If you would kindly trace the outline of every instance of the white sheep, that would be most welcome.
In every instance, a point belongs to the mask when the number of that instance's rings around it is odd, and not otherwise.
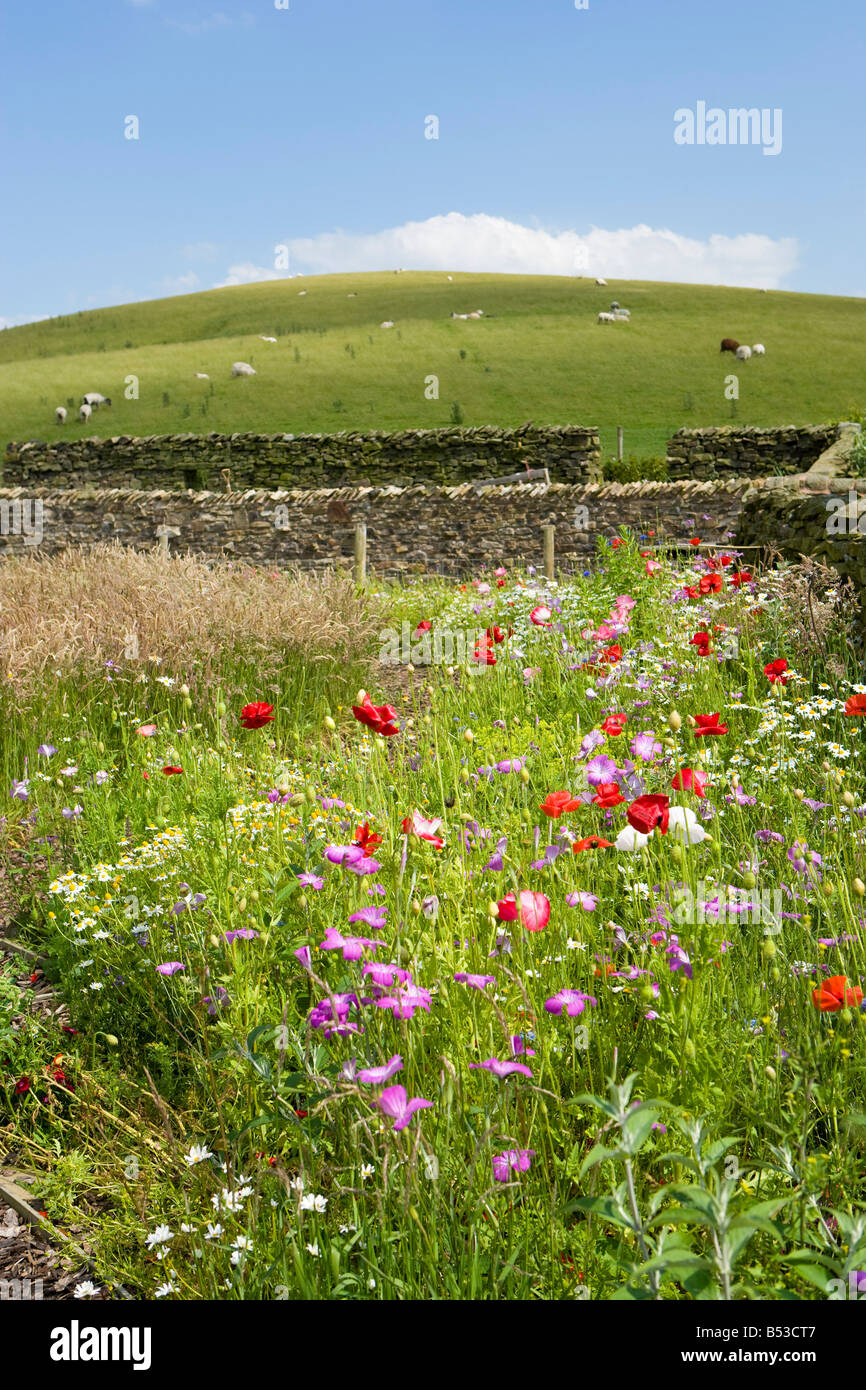
[[[469,316],[468,314],[459,314],[452,311],[451,315],[450,315],[452,319],[468,320]]]
[[[209,374],[201,372],[197,372],[194,374],[197,379],[209,380]]]
[[[381,323],[380,327],[384,329],[389,329],[395,327],[395,322],[390,320]],[[394,273],[400,273],[399,271]]]
[[[65,407],[57,407],[55,411],[57,422],[62,425],[65,425],[67,421],[67,411]]]
[[[750,359],[752,355],[752,350],[749,346],[741,345],[736,350],[736,358],[742,361],[746,361]]]
[[[615,321],[621,321],[630,322],[630,311],[623,309],[617,309],[612,316]]]
[[[752,348],[752,353],[755,355],[765,355],[765,346],[762,344],[755,344]]]
[[[467,315],[469,319],[480,319],[483,315],[483,311],[479,310],[477,311],[471,312]]]
[[[607,286],[607,281],[603,278],[596,278],[595,282],[597,286]]]
[[[601,324],[604,323],[610,323],[615,322],[615,317],[613,313],[605,312],[600,312],[597,317],[597,323]]]
[[[232,377],[251,376],[256,374],[255,369],[249,364],[242,362],[235,362],[232,366],[231,373]]]
[[[111,406],[111,400],[96,392],[88,392],[82,398],[82,403],[90,406],[95,409],[102,405]]]
[[[92,413],[92,407],[88,404],[85,403],[80,406],[79,413],[80,421],[85,422],[89,421]]]
[[[301,290],[303,291],[298,292],[298,296],[301,297],[309,293],[305,290]]]
[[[263,335],[259,335],[260,339],[263,341],[271,343],[276,343],[278,338]]]

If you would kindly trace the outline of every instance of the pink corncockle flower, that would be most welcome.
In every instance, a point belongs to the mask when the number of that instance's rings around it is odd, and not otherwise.
[[[533,667],[523,669],[522,675],[525,684],[529,684],[533,681],[535,677],[541,674],[541,668]]]
[[[584,911],[594,911],[598,904],[598,897],[592,894],[582,891],[577,891],[567,895],[565,900],[568,905],[573,907],[577,906],[581,907]]]
[[[571,1018],[579,1015],[585,1010],[587,1003],[593,1006],[597,1006],[597,999],[582,992],[568,989],[563,989],[545,1001],[544,1006],[545,1011],[558,1015],[565,1011]]]
[[[309,946],[303,946],[294,950],[293,954],[298,958],[304,969],[310,972],[311,968],[311,954]]]
[[[303,886],[312,888],[315,891],[320,891],[324,885],[324,878],[306,871],[297,875],[298,882]]]
[[[319,944],[319,949],[328,951],[335,950],[341,950],[345,961],[355,961],[361,957],[365,949],[377,950],[381,948],[382,943],[377,943],[366,938],[349,936],[345,937],[333,927],[326,927],[326,940]]]
[[[532,1057],[536,1055],[535,1051],[527,1047],[524,1042],[523,1037],[519,1035],[512,1035],[509,1040],[510,1048],[513,1056],[519,1056],[524,1055]]]
[[[223,933],[223,937],[227,944],[231,945],[236,939],[247,940],[251,940],[258,937],[259,933],[255,930],[250,928],[241,928],[239,929],[231,930]]]
[[[28,798],[29,786],[29,779],[25,778],[20,780],[13,779],[10,794],[13,799],[25,800]]]
[[[370,977],[374,985],[384,988],[392,988],[396,983],[405,984],[411,981],[411,973],[391,963],[367,962],[362,967],[362,975]]]
[[[483,991],[487,984],[495,984],[495,976],[486,975],[472,974],[464,972],[459,972],[453,975],[455,982],[463,983],[472,988]]]
[[[651,731],[644,731],[637,734],[633,739],[630,746],[633,756],[645,762],[651,762],[661,751],[662,746]]]
[[[431,996],[430,992],[409,982],[397,994],[377,1000],[377,1007],[390,1009],[396,1018],[411,1019],[418,1007],[430,1012]]]
[[[164,976],[171,976],[186,969],[185,965],[178,961],[171,961],[156,965],[156,972]]]
[[[522,1063],[511,1061],[502,1061],[495,1058],[491,1058],[479,1063],[469,1063],[470,1069],[483,1069],[489,1071],[500,1079],[504,1079],[510,1075],[518,1073],[531,1078],[533,1074],[530,1068]]]
[[[535,1155],[535,1151],[510,1149],[496,1156],[492,1159],[494,1179],[499,1182],[507,1182],[513,1170],[520,1172],[527,1172],[531,1165],[531,1160]]]
[[[364,851],[361,846],[353,844],[351,845],[330,845],[325,849],[324,856],[329,862],[339,865],[345,864],[349,865],[364,858]]]
[[[614,777],[617,767],[616,762],[606,754],[600,754],[592,759],[586,766],[586,774],[588,785],[595,786],[614,781]]]
[[[39,755],[49,757],[57,752],[56,747],[47,743],[43,743],[37,748],[37,752]]]
[[[365,1084],[383,1084],[394,1076],[403,1066],[403,1058],[398,1054],[394,1054],[386,1064],[376,1067],[363,1069],[357,1072],[355,1079]]]
[[[156,724],[146,724],[139,727],[135,732],[140,736],[145,737],[149,737],[157,734],[158,729]]]
[[[494,569],[494,577],[500,578],[506,576],[507,572],[506,567],[501,566]]]
[[[406,1090],[401,1084],[386,1089],[377,1099],[376,1103],[383,1113],[395,1121],[393,1128],[395,1132],[404,1129],[409,1123],[413,1114],[420,1109],[432,1107],[433,1102],[419,1097],[408,1099]]]
[[[371,929],[380,930],[386,926],[387,922],[388,909],[371,905],[361,909],[357,912],[350,915],[349,922],[362,921]]]

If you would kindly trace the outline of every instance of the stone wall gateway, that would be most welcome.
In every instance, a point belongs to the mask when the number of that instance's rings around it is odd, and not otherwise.
[[[513,430],[486,427],[322,435],[184,434],[167,436],[92,438],[45,443],[9,443],[2,463],[3,486],[74,488],[86,486],[138,489],[213,490],[224,488],[223,470],[229,470],[233,490],[337,487],[362,485],[407,487],[417,483],[444,486],[546,466],[552,480],[567,483],[588,482],[600,477],[598,427],[536,426],[529,424]]]
[[[380,572],[440,570],[457,575],[500,563],[542,563],[543,525],[555,525],[557,564],[578,564],[593,554],[599,537],[615,536],[623,525],[641,533],[656,532],[649,544],[669,539],[684,541],[698,528],[703,539],[730,544],[747,484],[743,482],[636,482],[577,485],[565,484],[438,488],[420,486],[230,493],[180,493],[171,491],[0,489],[0,556],[29,553],[53,556],[69,548],[113,541],[139,549],[151,549],[164,533],[171,551],[282,566],[324,567],[351,563],[355,523],[366,522],[369,567]]]
[[[807,471],[836,438],[836,425],[827,424],[818,426],[791,426],[767,429],[737,426],[699,429],[681,429],[668,441],[667,454],[668,473],[671,479],[686,477],[703,479],[736,475],[756,477],[771,474],[795,474]]]

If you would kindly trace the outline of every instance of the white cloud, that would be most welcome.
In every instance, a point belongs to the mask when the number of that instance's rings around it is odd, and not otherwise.
[[[270,280],[287,279],[291,277],[271,267],[261,267],[249,262],[235,265],[229,267],[226,278],[214,284],[211,288],[220,288]]]
[[[583,274],[609,277],[777,288],[798,262],[797,240],[750,233],[733,236],[714,234],[703,240],[686,237],[669,229],[654,229],[644,224],[615,231],[594,227],[584,236],[572,231],[551,232],[540,227],[530,227],[485,214],[466,215],[455,212],[369,234],[337,231],[288,242],[294,264],[302,264],[308,272],[321,273],[397,268],[479,272],[568,275]]]
[[[194,292],[200,284],[199,277],[194,271],[176,276],[167,276],[163,278],[162,287],[169,295],[180,295]]]

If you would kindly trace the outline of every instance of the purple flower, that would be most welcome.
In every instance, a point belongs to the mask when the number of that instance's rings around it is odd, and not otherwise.
[[[597,1005],[597,999],[582,992],[568,989],[563,989],[545,1001],[544,1010],[550,1013],[560,1015],[564,1008],[569,1017],[575,1017],[583,1013],[587,1003],[593,1006]]]
[[[103,770],[99,770],[94,775],[94,782],[96,786],[103,786],[109,779],[109,773]]]
[[[413,1114],[419,1109],[432,1107],[433,1102],[416,1096],[407,1100],[407,1093],[405,1088],[399,1084],[385,1090],[376,1102],[383,1113],[395,1121],[393,1128],[395,1132],[403,1129],[408,1125]]]
[[[356,1079],[365,1084],[382,1084],[391,1079],[403,1067],[403,1060],[399,1054],[395,1054],[385,1065],[361,1070],[357,1072]]]
[[[524,1172],[528,1171],[531,1166],[531,1158],[535,1156],[535,1151],[510,1149],[496,1156],[492,1160],[494,1179],[499,1182],[507,1182],[511,1175],[511,1171]]]
[[[817,812],[825,808],[830,804],[804,797],[801,804],[805,805],[814,812]]]
[[[215,1016],[220,1010],[230,1008],[230,1002],[228,992],[224,987],[217,985],[215,988],[215,997],[205,996],[203,1000],[208,1006],[208,1015]]]
[[[379,908],[372,905],[361,909],[349,917],[350,922],[363,921],[370,929],[380,930],[385,927],[388,913],[388,908]]]
[[[370,977],[375,985],[385,988],[392,988],[396,982],[403,984],[411,981],[411,973],[394,964],[388,963],[368,962],[362,968],[362,975]]]
[[[565,900],[568,905],[573,907],[577,906],[581,907],[584,911],[594,911],[598,904],[598,898],[593,894],[581,891],[577,891],[567,895]]]
[[[677,936],[672,934],[669,944],[666,949],[665,953],[669,958],[669,970],[674,973],[681,969],[687,979],[691,980],[693,976],[692,968],[688,954],[679,944]]]
[[[639,758],[645,762],[652,762],[655,756],[661,752],[661,743],[656,739],[651,731],[645,731],[636,735],[632,740],[630,746],[633,756]]]
[[[531,1078],[533,1074],[530,1068],[522,1063],[511,1061],[502,1061],[495,1058],[491,1058],[479,1063],[469,1063],[470,1069],[486,1069],[501,1079],[515,1073],[519,1073]]]
[[[61,813],[64,818],[68,820],[78,819],[82,815],[84,807],[77,803],[73,808],[63,808]]]
[[[29,779],[13,780],[10,792],[11,798],[22,800],[26,800],[28,796],[29,783]]]
[[[331,810],[336,808],[345,809],[346,803],[338,798],[334,798],[320,797],[319,800],[324,810]]]
[[[784,843],[784,836],[778,833],[768,829],[761,829],[755,832],[756,838],[765,843],[772,841],[779,843]]]
[[[325,857],[329,862],[340,865],[345,863],[350,864],[364,858],[364,852],[360,845],[354,844],[350,845],[331,845],[326,848],[324,853]]]
[[[304,872],[296,876],[299,882],[302,886],[311,888],[315,891],[319,891],[323,888],[324,882],[324,878],[308,872]]]
[[[156,972],[164,976],[172,976],[177,973],[185,970],[185,965],[178,961],[171,961],[160,964],[156,966]]]
[[[512,944],[510,936],[506,933],[500,933],[497,936],[494,948],[489,954],[489,958],[496,957],[505,954],[512,954]]]
[[[605,741],[604,735],[598,731],[593,730],[584,737],[580,745],[578,759],[583,760],[589,757],[592,752],[597,748],[603,745]]]
[[[505,774],[522,771],[526,761],[526,758],[517,758],[500,761],[496,765],[496,769],[500,774]]]
[[[259,933],[253,929],[249,928],[242,928],[224,932],[223,937],[227,944],[232,944],[236,939],[249,940],[259,937]]]
[[[309,972],[311,969],[311,954],[309,946],[303,946],[296,949],[293,953],[299,960],[304,968]]]
[[[525,1046],[523,1037],[520,1035],[512,1035],[509,1039],[510,1048],[513,1056],[518,1056],[522,1055],[531,1056],[536,1056],[535,1051]]]
[[[373,858],[364,856],[360,858],[354,859],[348,862],[346,866],[350,871],[359,876],[374,874],[378,873],[383,866]]]
[[[483,991],[487,984],[491,984],[495,983],[495,976],[472,974],[464,972],[460,972],[453,975],[455,982],[465,983],[471,988]]]
[[[591,786],[595,786],[613,781],[616,770],[616,762],[607,755],[602,754],[594,758],[587,764],[586,771],[587,781]]]
[[[348,961],[353,961],[360,958],[365,948],[376,950],[382,945],[361,937],[345,937],[335,929],[331,927],[326,927],[326,940],[319,945],[320,950],[342,950],[343,958]]]
[[[733,789],[733,794],[725,797],[726,801],[730,803],[735,803],[740,806],[751,806],[756,804],[756,797],[747,795],[738,782]]]
[[[48,757],[56,753],[57,749],[52,745],[46,743],[38,745],[37,752],[39,755]]]
[[[386,997],[377,1001],[377,1007],[391,1009],[394,1016],[403,1019],[411,1019],[418,1007],[430,1012],[431,996],[430,992],[409,982],[397,995]]]

